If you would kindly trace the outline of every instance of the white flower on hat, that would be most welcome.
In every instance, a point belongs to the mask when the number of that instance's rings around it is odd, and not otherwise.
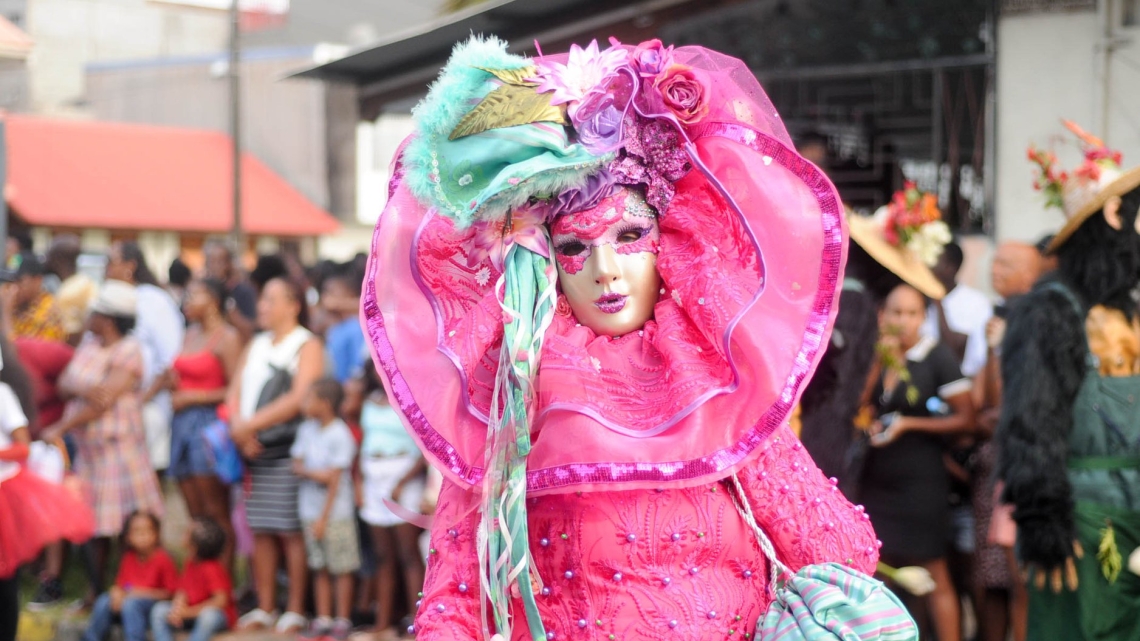
[[[943,252],[945,247],[952,239],[951,231],[946,223],[940,220],[925,224],[918,228],[907,243],[907,248],[920,258],[923,263],[931,267],[935,265]]]

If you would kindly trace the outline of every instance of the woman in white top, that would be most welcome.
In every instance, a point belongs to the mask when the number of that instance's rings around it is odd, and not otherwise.
[[[266,282],[258,303],[258,324],[264,331],[254,337],[241,357],[227,395],[231,435],[247,460],[252,483],[245,500],[248,520],[255,537],[252,565],[259,606],[239,620],[238,629],[262,629],[276,625],[277,632],[294,632],[306,625],[303,615],[307,569],[304,543],[297,515],[297,479],[292,473],[288,452],[289,444],[277,443],[265,444],[270,434],[260,434],[298,418],[303,397],[312,383],[323,375],[324,363],[322,342],[305,328],[307,313],[303,290],[283,277]],[[290,588],[286,613],[279,618],[275,614],[278,542],[284,550]],[[282,369],[291,375],[291,385],[273,400],[263,398],[263,390]]]

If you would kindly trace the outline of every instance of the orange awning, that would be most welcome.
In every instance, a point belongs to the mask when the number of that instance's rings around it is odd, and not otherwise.
[[[217,233],[228,232],[232,226],[232,162],[229,136],[211,131],[103,122],[62,120],[23,116],[6,116],[8,173],[5,195],[15,215],[33,226]],[[333,233],[340,225],[335,218],[314,204],[250,153],[242,157],[242,210],[244,232],[252,235],[305,236]]]

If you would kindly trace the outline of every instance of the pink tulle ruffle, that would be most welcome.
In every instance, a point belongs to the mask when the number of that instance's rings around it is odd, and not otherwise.
[[[26,470],[21,470],[15,476],[0,483],[0,578],[10,577],[22,565],[36,558],[45,546],[61,540],[82,543],[94,534],[95,518],[92,509],[81,497],[73,479],[65,479],[65,484],[57,485],[44,480]]]

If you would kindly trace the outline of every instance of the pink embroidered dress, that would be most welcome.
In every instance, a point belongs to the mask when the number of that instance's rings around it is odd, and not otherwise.
[[[585,209],[608,184],[641,184],[658,216],[657,268],[663,286],[651,320],[635,333],[609,338],[579,324],[564,303],[551,310],[528,400],[529,450],[525,458],[525,518],[529,568],[517,579],[530,585],[543,630],[530,629],[518,583],[510,585],[511,639],[749,639],[772,598],[768,565],[724,481],[736,473],[760,525],[772,540],[780,560],[794,571],[807,564],[835,562],[872,574],[879,547],[867,516],[823,476],[785,423],[831,332],[846,244],[842,211],[834,188],[817,168],[796,153],[773,107],[743,62],[699,47],[665,48],[656,42],[598,52],[596,47],[532,61],[511,55],[494,39],[460,45],[431,93],[416,111],[419,131],[398,153],[385,210],[376,228],[361,312],[378,370],[409,432],[446,478],[432,528],[426,583],[414,626],[420,639],[482,639],[497,631],[487,611],[485,536],[499,532],[500,518],[486,522],[489,439],[505,346],[504,278],[502,255],[485,249],[488,229],[540,253],[542,232],[514,234],[537,195],[565,213]],[[570,128],[534,121],[449,137],[480,98],[508,84],[545,91],[562,81],[551,101],[570,99]],[[574,78],[593,78],[583,94],[572,91]]]
[[[767,564],[751,532],[739,516],[724,485],[716,482],[692,487],[604,491],[548,495],[529,499],[530,548],[543,583],[537,602],[549,639],[713,639],[750,638],[770,601]],[[757,518],[774,542],[780,559],[795,571],[807,564],[839,561],[871,575],[878,559],[877,543],[865,512],[847,502],[831,481],[825,479],[787,426],[779,428],[739,475]],[[417,638],[469,640],[482,638],[475,538],[477,500],[453,482],[445,481],[431,535],[427,578],[415,623]],[[529,639],[525,625],[514,628],[515,640]]]

